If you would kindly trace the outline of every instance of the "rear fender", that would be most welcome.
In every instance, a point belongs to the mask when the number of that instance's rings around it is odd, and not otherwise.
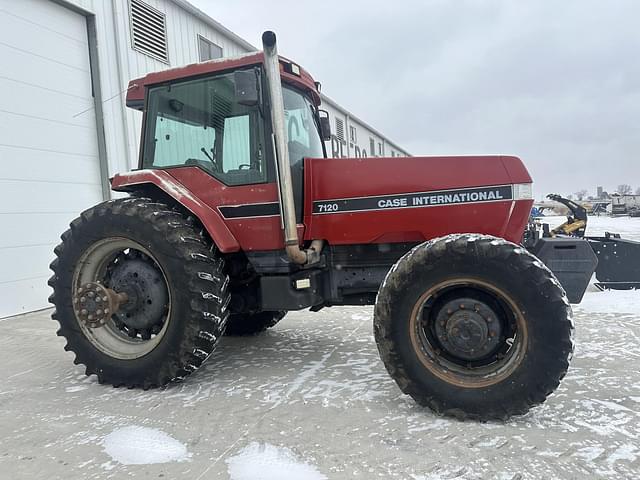
[[[240,246],[237,240],[226,225],[217,210],[213,209],[199,199],[167,172],[163,170],[141,170],[115,175],[111,180],[112,190],[130,192],[149,184],[154,185],[172,198],[198,218],[218,248],[223,253],[230,253],[240,251]]]

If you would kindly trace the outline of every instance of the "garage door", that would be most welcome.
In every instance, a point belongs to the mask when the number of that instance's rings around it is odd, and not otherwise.
[[[93,105],[86,21],[84,17],[48,0],[0,0],[0,166],[0,318],[47,307],[50,290],[46,283],[50,273],[48,266],[53,257],[52,251],[69,222],[83,209],[102,200],[94,110],[77,115]]]

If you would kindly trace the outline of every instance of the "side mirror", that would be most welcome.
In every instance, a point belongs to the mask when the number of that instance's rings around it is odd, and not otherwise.
[[[319,110],[319,116],[321,135],[323,141],[331,141],[331,126],[328,112],[324,110]]]
[[[234,87],[235,89],[234,94],[236,103],[247,106],[256,106],[259,102],[258,78],[255,71],[253,70],[239,70],[234,72]]]

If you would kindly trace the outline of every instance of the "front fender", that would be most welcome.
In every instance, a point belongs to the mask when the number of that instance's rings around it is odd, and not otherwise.
[[[140,186],[152,184],[174,199],[198,218],[218,248],[223,253],[230,253],[240,251],[240,246],[237,240],[226,225],[217,210],[210,207],[193,194],[166,171],[162,170],[152,170],[148,169],[118,174],[111,179],[111,186],[113,190],[130,192]]]

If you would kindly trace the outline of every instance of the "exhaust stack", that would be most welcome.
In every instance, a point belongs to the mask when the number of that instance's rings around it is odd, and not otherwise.
[[[281,210],[281,218],[286,252],[291,261],[301,265],[314,263],[319,261],[319,255],[323,245],[323,240],[313,240],[308,250],[301,249],[297,231],[297,227],[290,162],[289,158],[287,130],[285,124],[285,118],[283,97],[281,81],[279,60],[276,43],[276,34],[271,31],[265,31],[262,36],[265,67],[271,107],[271,115],[273,130],[272,140],[275,150],[279,198]]]

